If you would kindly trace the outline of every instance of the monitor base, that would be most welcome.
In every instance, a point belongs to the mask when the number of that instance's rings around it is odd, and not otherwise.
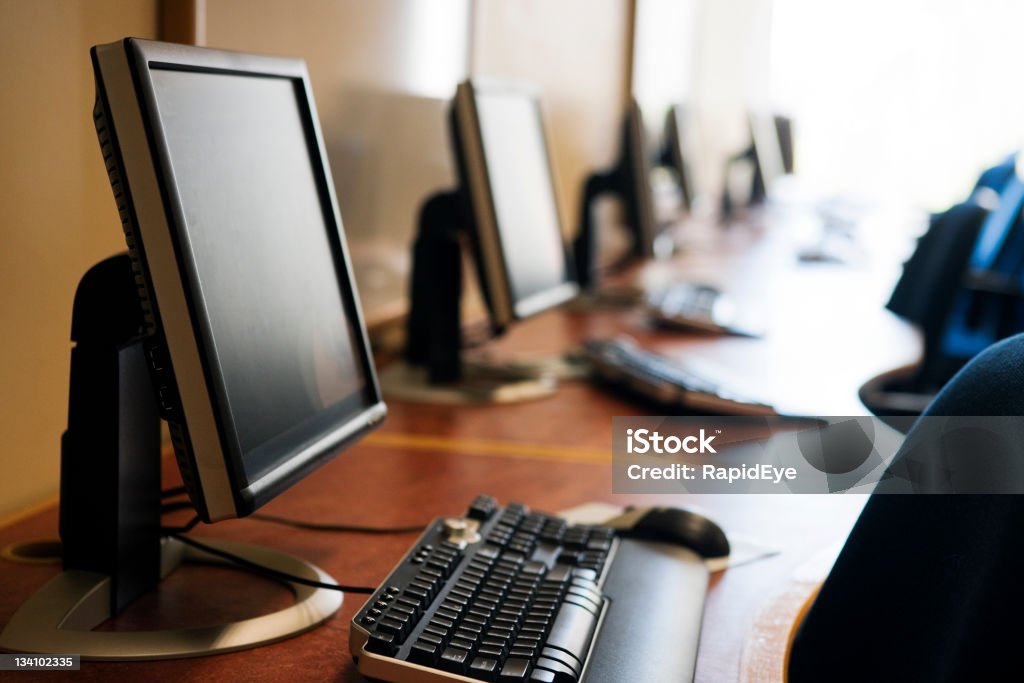
[[[583,292],[566,306],[571,313],[585,314],[595,311],[633,308],[642,304],[646,296],[645,289],[635,285],[601,287],[595,291]]]
[[[246,649],[286,639],[306,631],[324,622],[340,609],[343,597],[341,592],[287,582],[295,595],[295,604],[276,612],[223,625],[156,631],[91,631],[111,616],[111,578],[105,574],[81,570],[66,570],[49,582],[20,607],[0,634],[0,650],[22,653],[76,653],[86,660],[131,661],[197,657]],[[290,555],[262,547],[229,541],[204,539],[204,543],[273,569],[321,582],[332,582],[331,577],[315,566]],[[182,562],[217,563],[226,562],[171,539],[163,539],[161,575],[165,576]]]
[[[493,359],[488,354],[470,355],[464,358],[463,364],[472,373],[496,374],[509,377],[535,379],[550,378],[558,381],[583,379],[589,375],[590,369],[581,349],[577,348],[566,353],[557,355],[547,354],[517,354],[504,360]]]
[[[410,365],[402,361],[395,361],[380,370],[378,376],[382,392],[386,399],[429,404],[452,405],[514,403],[535,400],[552,396],[556,388],[555,378],[547,374],[539,375],[510,366],[490,365],[479,363],[467,363],[459,379],[443,383],[430,383],[427,368]]]

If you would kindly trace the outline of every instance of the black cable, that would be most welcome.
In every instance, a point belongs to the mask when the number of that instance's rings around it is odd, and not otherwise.
[[[182,486],[166,489],[161,492],[161,498],[168,498],[186,494],[187,492],[186,488]]]
[[[354,586],[326,583],[297,576],[261,565],[229,552],[221,550],[187,537],[179,533],[171,533],[170,536],[181,542],[207,553],[227,560],[251,571],[271,578],[300,584],[317,588],[322,588],[357,594],[373,594],[376,589],[372,587]]]
[[[161,533],[175,536],[182,533],[186,533],[191,530],[201,522],[200,516],[196,515],[191,520],[181,527],[161,527]]]
[[[419,533],[426,528],[426,524],[396,527],[376,527],[355,525],[320,523],[293,519],[279,516],[260,513],[250,515],[251,519],[305,530],[326,532],[345,533],[355,533],[379,535]],[[186,509],[194,509],[193,505],[187,501],[164,503],[161,508],[162,514]],[[168,489],[162,492],[164,498],[176,496],[185,493],[184,487],[179,487],[175,489]]]
[[[303,521],[272,515],[258,513],[251,515],[252,519],[306,530],[345,533],[352,533],[375,534],[379,535],[417,533],[422,531],[426,528],[425,524],[420,525],[388,528],[384,527],[372,527],[352,525],[329,524]]]

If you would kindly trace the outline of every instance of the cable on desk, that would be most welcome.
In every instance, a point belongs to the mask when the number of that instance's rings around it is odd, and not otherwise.
[[[372,594],[377,589],[370,587],[326,583],[297,576],[255,563],[232,553],[218,549],[190,538],[180,533],[170,533],[171,537],[187,545],[191,546],[211,555],[219,557],[258,574],[274,579],[286,581],[317,588],[322,588],[356,594]]]
[[[313,522],[260,513],[250,515],[250,519],[311,531],[346,533],[356,533],[378,535],[382,535],[419,533],[425,529],[427,525],[423,524],[395,527],[376,527],[356,525],[336,524]],[[195,509],[189,501],[165,502],[161,507],[161,513],[165,514],[186,509]]]
[[[191,530],[200,523],[201,519],[198,515],[196,515],[184,525],[180,527],[161,527],[161,533],[167,535],[175,536],[179,534],[186,533]]]
[[[188,492],[184,486],[179,486],[177,487],[170,488],[161,491],[161,497],[166,498],[175,497],[180,495],[184,495]]]
[[[251,515],[252,519],[306,530],[345,533],[357,533],[383,535],[417,533],[423,531],[427,525],[423,524],[400,527],[373,527],[354,525],[347,525],[311,522],[272,515],[259,513]]]
[[[194,510],[194,507],[191,502],[184,501],[165,503],[161,505],[161,514],[166,514],[172,512],[186,509],[190,509]]]

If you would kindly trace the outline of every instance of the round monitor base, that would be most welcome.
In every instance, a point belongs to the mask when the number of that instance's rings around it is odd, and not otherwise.
[[[83,660],[123,661],[186,658],[242,650],[290,638],[323,623],[341,608],[342,592],[286,582],[295,594],[295,603],[280,611],[223,625],[155,631],[91,631],[110,617],[110,577],[104,574],[70,569],[59,574],[22,605],[0,634],[0,650],[23,653],[79,654]],[[293,556],[257,546],[221,540],[204,539],[204,543],[260,565],[315,581],[333,583],[331,577],[315,566]],[[225,562],[171,539],[165,539],[164,559],[170,561],[170,570],[180,562],[221,563]]]
[[[378,376],[382,392],[386,399],[415,403],[453,405],[512,403],[536,400],[552,396],[556,388],[556,380],[549,375],[531,376],[507,368],[471,363],[467,363],[463,373],[463,378],[455,382],[435,385],[429,381],[426,369],[412,366],[402,361],[394,361],[380,370]]]

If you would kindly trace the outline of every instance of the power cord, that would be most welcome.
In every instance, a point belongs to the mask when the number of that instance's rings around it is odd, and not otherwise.
[[[161,527],[161,533],[172,535],[186,533],[194,528],[199,524],[201,520],[199,516],[195,516],[184,525],[179,527]]]
[[[162,532],[179,541],[213,556],[219,557],[254,573],[273,579],[286,581],[313,587],[340,591],[355,594],[372,594],[376,589],[372,587],[325,583],[297,576],[255,563],[233,553],[216,548],[186,536],[202,520],[196,515],[181,527],[162,527]],[[422,531],[427,525],[420,525],[389,528],[317,523],[264,514],[252,514],[251,519],[305,530],[329,532],[375,534],[379,535],[416,533]],[[164,503],[161,507],[161,514],[195,508],[189,501],[172,501]],[[187,493],[185,487],[175,487],[162,491],[162,499],[173,498]]]
[[[345,533],[356,533],[381,535],[418,533],[426,528],[426,524],[400,527],[377,527],[333,524],[310,522],[261,513],[257,513],[250,516],[252,519],[306,530]]]
[[[299,529],[322,532],[370,534],[375,535],[405,534],[418,533],[424,530],[428,524],[422,524],[394,527],[380,527],[344,524],[320,523],[261,513],[249,515],[249,519],[286,526]],[[163,504],[161,508],[162,514],[186,509],[195,509],[189,501],[171,501]],[[185,487],[176,487],[162,491],[162,498],[172,498],[186,493]]]
[[[321,588],[356,594],[373,594],[376,589],[372,587],[326,583],[297,576],[258,564],[232,553],[211,546],[186,536],[182,533],[174,531],[168,534],[173,538],[185,544],[209,554],[226,560],[255,573],[274,579],[286,581],[317,588]]]

